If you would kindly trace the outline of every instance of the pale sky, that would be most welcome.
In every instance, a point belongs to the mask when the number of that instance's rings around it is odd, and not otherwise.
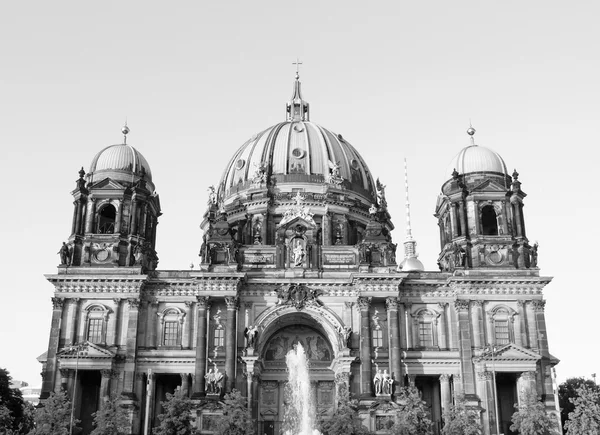
[[[204,1],[6,2],[0,10],[0,180],[3,190],[0,222],[3,314],[0,318],[0,363],[15,379],[40,384],[38,356],[47,350],[53,288],[42,275],[56,273],[59,245],[71,235],[72,192],[81,165],[87,170],[94,155],[107,145],[122,142],[120,129],[126,118],[131,131],[127,140],[148,159],[163,210],[156,240],[161,269],[186,269],[192,261],[197,265],[201,234],[199,227],[207,200],[207,186],[217,184],[230,157],[250,136],[284,119],[284,107],[292,92],[295,59],[300,57],[303,95],[311,104],[311,120],[343,136],[361,153],[372,173],[387,185],[387,199],[394,224],[394,242],[402,242],[405,233],[403,159],[408,158],[413,232],[425,269],[435,270],[440,246],[434,207],[452,157],[468,144],[469,118],[477,131],[476,142],[501,154],[511,172],[517,168],[526,196],[524,210],[529,241],[538,241],[541,275],[555,277],[545,290],[550,352],[561,360],[557,368],[558,380],[600,372],[595,323],[599,300],[596,276],[598,233],[588,222],[600,214],[595,187],[600,110],[599,3],[554,1],[409,1],[352,2],[346,1],[279,1]]]

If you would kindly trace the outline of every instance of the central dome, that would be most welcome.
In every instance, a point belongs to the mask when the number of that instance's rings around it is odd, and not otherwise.
[[[235,154],[228,164],[221,181],[219,196],[227,201],[228,197],[252,185],[260,168],[268,168],[270,175],[275,177],[278,187],[290,182],[296,185],[305,183],[322,185],[328,181],[336,169],[339,176],[339,185],[369,198],[374,196],[374,184],[370,171],[361,156],[342,136],[312,122],[299,120],[290,120],[275,125],[251,137]]]

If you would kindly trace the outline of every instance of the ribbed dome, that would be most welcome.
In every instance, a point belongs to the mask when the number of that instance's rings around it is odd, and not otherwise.
[[[472,145],[464,148],[455,156],[447,168],[446,177],[448,179],[452,178],[452,174],[455,169],[460,174],[465,174],[477,172],[491,172],[506,175],[508,174],[505,163],[500,155],[493,151],[482,146]]]
[[[125,144],[115,144],[107,147],[100,151],[92,160],[88,176],[95,181],[99,181],[101,174],[118,180],[129,181],[133,180],[130,175],[141,176],[143,167],[145,174],[145,178],[148,182],[152,182],[152,175],[149,164],[143,155],[132,146]]]
[[[345,188],[369,197],[374,196],[374,185],[371,173],[362,158],[354,148],[340,136],[314,123],[307,121],[288,120],[271,127],[255,135],[239,149],[229,163],[223,175],[220,186],[220,197],[227,198],[233,191],[238,192],[251,184],[258,168],[263,165],[271,175],[277,176],[278,185],[288,183],[312,183],[323,185],[331,173],[331,164],[339,165],[339,175]]]

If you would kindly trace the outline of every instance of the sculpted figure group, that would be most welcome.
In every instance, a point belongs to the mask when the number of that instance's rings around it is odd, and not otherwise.
[[[383,374],[379,368],[373,380],[374,382],[375,392],[376,396],[383,395],[391,395],[392,393],[393,380],[389,374],[388,375],[387,369],[383,370]]]
[[[223,390],[223,381],[224,377],[223,373],[218,371],[220,370],[215,365],[215,368],[208,371],[204,377],[206,381],[205,386],[205,390],[206,394],[213,394],[220,395]]]

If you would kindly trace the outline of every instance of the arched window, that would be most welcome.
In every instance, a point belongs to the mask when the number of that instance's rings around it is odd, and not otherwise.
[[[109,309],[102,305],[92,305],[85,309],[85,332],[86,340],[95,344],[105,344],[106,330],[107,323],[108,321]]]
[[[114,233],[115,227],[116,215],[116,211],[114,205],[108,204],[102,208],[99,212],[98,225],[98,229],[97,233],[102,234],[110,234]]]
[[[225,331],[222,325],[221,326],[220,323],[214,331],[214,337],[213,344],[215,348],[224,346],[225,335],[224,334]]]
[[[168,308],[159,314],[162,332],[161,337],[161,345],[167,347],[174,347],[181,346],[181,338],[182,326],[185,314],[180,310],[176,308]]]
[[[437,327],[437,318],[439,314],[426,309],[422,309],[414,316],[417,348],[433,348],[438,346]]]
[[[498,235],[498,227],[497,216],[494,207],[491,205],[487,205],[482,208],[481,212],[482,234],[485,235]]]
[[[514,312],[506,307],[501,306],[494,309],[491,314],[492,334],[495,345],[505,345],[514,342],[513,319]]]

